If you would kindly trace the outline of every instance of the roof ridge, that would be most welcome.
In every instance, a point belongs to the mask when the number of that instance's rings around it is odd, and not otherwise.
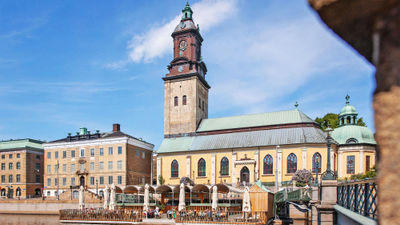
[[[289,112],[293,112],[297,111],[301,112],[300,110],[296,110],[292,109],[294,110],[288,110],[274,111],[270,112],[256,113],[246,114],[230,116],[221,117],[211,118],[202,119],[205,120],[217,119],[228,118],[240,117],[251,116],[267,114],[276,113]]]

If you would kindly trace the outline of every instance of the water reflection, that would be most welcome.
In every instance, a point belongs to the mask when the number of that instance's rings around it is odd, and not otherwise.
[[[52,224],[50,225],[56,224],[54,225],[60,224],[58,218],[59,220],[58,215],[20,215],[4,214],[0,214],[0,224],[3,225],[47,225]]]

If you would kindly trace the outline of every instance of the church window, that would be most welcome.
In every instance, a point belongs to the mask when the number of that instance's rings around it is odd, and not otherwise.
[[[179,165],[178,163],[177,160],[173,160],[171,164],[171,177],[179,177],[179,171],[178,173]]]
[[[205,107],[204,109],[204,101],[202,101],[202,109],[204,112]]]
[[[348,138],[350,139],[346,140],[346,144],[353,144],[358,143],[358,140],[354,138]]]
[[[227,157],[223,157],[221,161],[221,175],[225,175],[225,176],[229,175],[229,161]]]
[[[297,170],[297,156],[295,154],[291,153],[287,158],[287,173],[295,173]]]
[[[182,104],[185,105],[187,104],[187,97],[185,94],[182,98]]]
[[[174,106],[178,106],[178,98],[176,95],[174,98]]]
[[[273,159],[271,155],[269,154],[264,157],[263,168],[263,174],[273,174]]]
[[[204,159],[202,157],[198,162],[198,174],[199,178],[201,176],[206,176],[206,163]]]
[[[353,155],[349,156],[347,156],[347,174],[354,174],[355,172],[355,156]]]
[[[201,110],[201,99],[199,97],[199,107]]]
[[[370,156],[366,156],[366,172],[370,171]]]
[[[321,171],[321,156],[318,152],[314,154],[312,158],[312,172],[315,173],[320,173]]]

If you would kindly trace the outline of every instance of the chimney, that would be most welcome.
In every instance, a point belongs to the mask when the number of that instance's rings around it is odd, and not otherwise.
[[[116,132],[120,131],[120,124],[113,124],[113,132]]]

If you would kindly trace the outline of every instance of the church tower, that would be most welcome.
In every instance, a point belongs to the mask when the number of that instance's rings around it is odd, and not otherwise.
[[[182,18],[180,22],[176,27],[172,35],[174,45],[173,50],[173,59],[168,66],[169,73],[163,78],[165,85],[164,118],[164,136],[169,137],[190,135],[195,132],[201,120],[208,117],[208,91],[210,87],[205,79],[207,69],[205,64],[202,60],[201,53],[201,46],[203,39],[199,32],[199,26],[194,23],[192,18],[193,12],[188,3],[182,11]]]

